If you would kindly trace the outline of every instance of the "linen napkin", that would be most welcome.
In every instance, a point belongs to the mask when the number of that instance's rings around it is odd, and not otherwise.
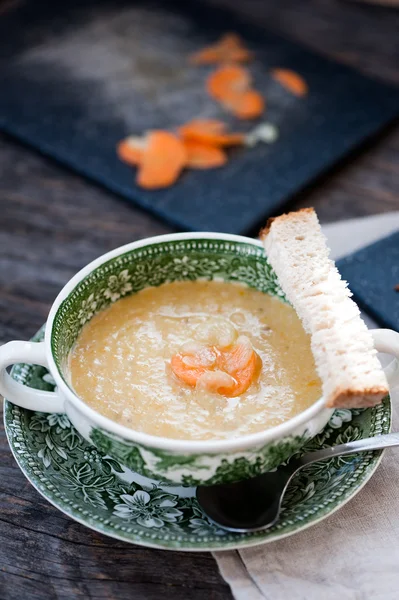
[[[213,553],[222,575],[229,585],[236,600],[397,600],[399,596],[399,448],[387,451],[377,472],[357,496],[341,509],[317,525],[290,537],[261,546],[235,551]],[[399,212],[331,224],[323,227],[334,259],[338,259],[394,232],[399,230]],[[391,394],[393,409],[393,430],[399,430],[399,386]],[[369,327],[376,326],[367,316],[363,315]]]

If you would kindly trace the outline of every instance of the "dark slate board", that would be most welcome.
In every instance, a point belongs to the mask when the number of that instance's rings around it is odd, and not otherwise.
[[[0,128],[179,227],[192,230],[210,230],[244,233],[255,227],[268,216],[278,213],[288,199],[365,139],[376,132],[399,112],[399,91],[364,77],[354,71],[311,53],[299,46],[262,29],[247,25],[229,13],[209,7],[199,1],[174,0],[154,2],[138,1],[71,0],[63,3],[38,0],[21,4],[0,19]],[[204,92],[204,80],[210,69],[189,67],[186,58],[191,52],[212,42],[228,30],[240,33],[258,58],[251,68],[258,89],[266,94],[268,103],[267,119],[280,127],[280,139],[272,146],[261,145],[249,150],[236,149],[227,167],[212,171],[187,172],[174,187],[163,191],[147,192],[135,187],[133,171],[119,162],[115,154],[115,143],[129,133],[140,134],[144,129],[172,127],[196,116],[222,117],[219,107]],[[268,76],[268,68],[282,66],[301,72],[309,83],[311,92],[307,99],[296,99],[285,92]]]
[[[343,259],[337,261],[338,268],[343,278],[347,280],[357,302],[367,312],[381,325],[399,331],[399,292],[395,290],[395,286],[399,284],[399,231]]]

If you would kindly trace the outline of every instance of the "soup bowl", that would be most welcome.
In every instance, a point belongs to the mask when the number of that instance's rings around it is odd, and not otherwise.
[[[45,342],[12,341],[0,347],[0,392],[10,401],[26,409],[50,413],[65,413],[79,433],[103,454],[111,457],[124,467],[142,475],[168,483],[188,486],[217,484],[249,478],[276,467],[302,448],[306,442],[321,431],[332,416],[333,410],[325,407],[323,397],[300,414],[277,426],[257,433],[230,439],[202,441],[177,440],[150,435],[118,424],[97,412],[76,395],[71,384],[68,369],[68,356],[83,326],[96,314],[127,295],[136,293],[144,288],[174,281],[214,279],[241,283],[286,300],[262,247],[258,241],[240,236],[212,233],[184,233],[156,237],[132,243],[105,254],[82,269],[65,285],[52,306],[46,326]],[[7,372],[7,367],[16,363],[41,364],[49,370],[57,385],[55,392],[45,392],[26,387],[14,380]],[[399,334],[389,330],[375,330],[373,334],[377,350],[399,356]],[[398,381],[398,366],[391,364],[388,375]]]

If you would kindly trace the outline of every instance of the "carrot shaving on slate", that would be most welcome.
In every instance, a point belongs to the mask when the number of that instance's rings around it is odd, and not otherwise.
[[[156,130],[148,133],[145,137],[145,149],[139,165],[136,181],[140,187],[151,190],[159,189],[171,186],[175,183],[186,164],[187,160],[187,154],[183,142],[175,135],[167,131],[160,130]]]
[[[169,187],[176,182],[184,168],[205,169],[220,167],[227,163],[228,158],[224,148],[241,145],[254,145],[260,140],[271,143],[277,139],[279,131],[273,126],[267,123],[268,131],[255,131],[249,134],[229,131],[225,122],[215,119],[204,119],[196,118],[179,127],[176,133],[164,130],[152,131],[141,137],[130,136],[119,142],[116,149],[119,159],[129,165],[137,168],[136,183],[143,189],[154,190]],[[252,87],[253,80],[250,73],[241,63],[249,62],[254,55],[246,48],[244,42],[236,33],[226,33],[214,44],[196,52],[189,57],[192,64],[219,64],[218,68],[207,77],[206,84],[207,93],[227,111],[236,117],[243,120],[259,118],[265,110],[266,104],[265,98]],[[288,69],[276,68],[271,71],[271,76],[288,91],[299,98],[308,94],[308,84],[298,73]]]
[[[208,93],[215,99],[220,102],[225,109],[241,119],[251,119],[260,117],[265,108],[265,102],[260,93],[251,88],[252,78],[250,74],[244,67],[236,65],[227,65],[219,68],[208,77],[207,84]]]
[[[237,34],[229,33],[221,37],[219,41],[212,45],[202,49],[190,56],[189,59],[192,64],[198,65],[224,63],[239,63],[248,62],[253,59],[253,54],[245,47],[243,41]]]
[[[210,74],[207,80],[207,90],[211,97],[219,101],[223,101],[227,97],[234,93],[237,93],[247,91],[250,87],[252,83],[252,78],[249,72],[243,67],[236,65],[229,65],[218,68],[217,70]]]
[[[208,93],[224,107],[228,111],[240,119],[255,119],[261,116],[265,108],[265,102],[261,94],[251,88],[252,78],[249,72],[243,67],[236,65],[228,65],[219,68],[208,77],[207,84]]]
[[[237,94],[232,94],[223,101],[222,104],[225,108],[231,112],[237,117],[241,119],[253,119],[261,116],[265,109],[265,101],[261,94],[255,90],[247,90],[246,92]]]
[[[132,166],[139,165],[142,159],[146,144],[145,138],[130,136],[118,143],[117,148],[117,154],[120,160]]]
[[[308,91],[308,86],[304,78],[297,73],[291,70],[287,69],[276,68],[271,71],[272,77],[289,92],[298,97],[303,97],[307,95]]]
[[[207,169],[220,167],[227,163],[227,154],[220,148],[192,140],[185,140],[184,145],[187,155],[187,161],[186,166],[195,169]]]
[[[183,139],[197,142],[217,147],[224,147],[244,144],[245,139],[245,135],[241,133],[231,133],[226,131],[227,126],[224,122],[216,120],[207,120],[195,119],[178,128],[178,132]]]

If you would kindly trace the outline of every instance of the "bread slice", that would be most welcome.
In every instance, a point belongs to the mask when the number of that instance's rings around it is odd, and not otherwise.
[[[350,299],[351,293],[329,256],[329,250],[314,209],[310,208],[286,214],[270,220],[260,234],[269,261],[276,273],[282,289],[299,316],[305,329],[311,336],[311,346],[318,374],[322,382],[326,406],[334,408],[350,408],[369,407],[378,404],[388,393],[387,380],[376,355],[372,336],[360,316],[358,306]]]

